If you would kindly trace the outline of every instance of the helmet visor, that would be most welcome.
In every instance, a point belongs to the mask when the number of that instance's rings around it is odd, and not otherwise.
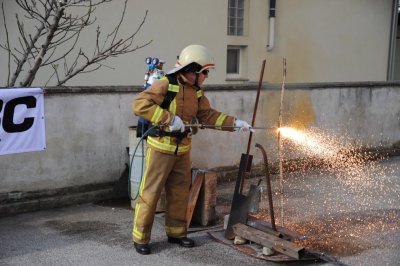
[[[215,69],[215,64],[206,64],[205,66],[204,64],[198,72],[199,73],[205,70],[214,69]]]

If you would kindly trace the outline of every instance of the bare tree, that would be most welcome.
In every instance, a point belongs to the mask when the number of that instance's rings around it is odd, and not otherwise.
[[[112,31],[104,35],[98,25],[96,32],[96,38],[91,53],[77,46],[80,35],[85,28],[95,23],[94,13],[97,7],[113,0],[15,0],[26,18],[22,19],[16,13],[16,21],[19,33],[18,40],[18,45],[10,45],[9,34],[6,21],[4,7],[2,2],[2,12],[6,38],[5,43],[0,43],[0,47],[8,52],[8,68],[7,87],[14,87],[18,79],[21,87],[31,86],[39,69],[46,66],[51,66],[53,71],[47,83],[55,76],[57,80],[56,85],[62,85],[78,74],[92,72],[105,65],[100,62],[109,58],[133,52],[150,44],[151,40],[135,46],[133,40],[145,22],[148,12],[146,11],[142,20],[134,32],[124,38],[119,37],[119,31],[124,19],[128,0],[125,0],[122,12],[119,21]],[[29,33],[24,24],[24,20],[28,20],[29,24],[34,26],[34,30]],[[15,64],[15,69],[11,76],[11,57]],[[26,77],[21,77],[24,73]]]

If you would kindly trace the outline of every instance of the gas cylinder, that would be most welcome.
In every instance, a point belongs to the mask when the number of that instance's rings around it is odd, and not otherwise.
[[[142,143],[139,143],[141,139],[136,136],[137,126],[133,126],[129,128],[129,155],[130,169],[129,184],[128,182],[129,187],[131,203],[131,207],[135,209],[135,205],[138,198],[138,193],[140,184],[142,177],[142,173],[144,172],[145,162],[145,153],[147,145],[146,144],[146,140],[142,139]]]

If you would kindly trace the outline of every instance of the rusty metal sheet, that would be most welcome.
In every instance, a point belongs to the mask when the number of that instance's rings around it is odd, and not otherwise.
[[[238,176],[236,181],[235,188],[231,205],[231,209],[230,213],[227,227],[225,231],[225,237],[228,239],[233,239],[235,236],[233,232],[232,226],[237,223],[246,223],[247,219],[248,212],[251,199],[256,193],[257,186],[251,185],[250,190],[247,196],[242,194],[243,182],[245,177],[245,173],[250,171],[251,167],[252,161],[253,156],[248,154],[242,154],[240,162]]]

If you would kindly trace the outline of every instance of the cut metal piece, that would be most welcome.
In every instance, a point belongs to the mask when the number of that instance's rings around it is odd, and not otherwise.
[[[271,183],[268,162],[268,158],[265,150],[261,145],[257,143],[255,146],[260,149],[260,150],[262,153],[264,161],[265,172],[266,178],[267,191],[269,206],[269,208],[271,220],[272,229],[276,231],[275,219],[274,212]]]

